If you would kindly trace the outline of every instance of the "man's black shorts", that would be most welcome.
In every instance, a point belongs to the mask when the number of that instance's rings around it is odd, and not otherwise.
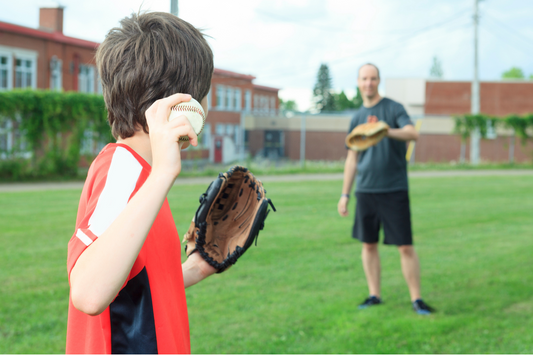
[[[410,208],[408,191],[396,191],[387,193],[366,193],[356,192],[356,205],[355,222],[353,228],[352,237],[366,243],[377,243],[379,239],[380,226],[383,225],[385,238],[383,244],[402,245],[413,245],[412,234]]]

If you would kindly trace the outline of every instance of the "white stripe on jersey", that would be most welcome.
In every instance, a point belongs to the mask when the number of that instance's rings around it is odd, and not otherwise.
[[[80,229],[77,230],[76,236],[87,246],[89,246],[93,241]]]
[[[130,197],[134,190],[138,179],[142,170],[142,166],[129,151],[121,147],[117,147],[113,155],[107,176],[105,185],[100,195],[95,209],[89,221],[89,230],[98,236],[105,232],[126,206]]]

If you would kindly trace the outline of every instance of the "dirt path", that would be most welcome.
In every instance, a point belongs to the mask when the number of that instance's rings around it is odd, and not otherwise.
[[[439,171],[413,172],[409,173],[409,178],[453,177],[476,176],[533,176],[533,170],[466,170],[464,171]],[[83,186],[83,182],[45,182],[41,183],[6,183],[0,184],[0,193],[5,192],[35,191],[48,190],[81,189]],[[329,180],[343,180],[343,173],[331,173],[329,174],[305,174],[275,175],[265,176],[260,179],[264,182],[283,182],[306,181]],[[197,178],[180,178],[176,180],[175,185],[209,184],[214,179],[211,177],[199,177]]]

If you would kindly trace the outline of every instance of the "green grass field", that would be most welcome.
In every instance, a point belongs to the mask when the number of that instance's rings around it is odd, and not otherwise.
[[[394,247],[381,246],[382,266],[382,293],[385,305],[361,311],[356,308],[368,293],[360,260],[361,243],[350,239],[352,218],[340,218],[335,210],[341,187],[341,181],[269,183],[265,186],[279,211],[268,216],[265,230],[260,234],[257,247],[252,247],[238,263],[224,274],[214,276],[187,290],[193,353],[533,353],[533,178],[512,177],[411,178],[410,182],[415,244],[422,264],[422,282],[424,298],[440,312],[428,317],[418,316],[411,310],[407,289],[401,273],[398,252]],[[66,277],[66,246],[74,230],[79,191],[56,191],[0,193],[0,353],[64,353],[68,298],[68,285]],[[186,230],[205,186],[175,186],[168,197],[181,235]]]

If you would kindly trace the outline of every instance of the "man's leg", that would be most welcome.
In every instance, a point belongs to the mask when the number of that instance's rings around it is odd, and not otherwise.
[[[403,274],[408,286],[410,294],[411,300],[413,302],[418,299],[421,299],[420,288],[420,269],[419,260],[417,255],[414,249],[413,245],[403,245],[398,247],[400,253],[401,259],[401,263]]]
[[[381,298],[380,291],[380,260],[378,250],[378,243],[363,243],[362,254],[362,260],[363,266],[367,281],[369,290],[369,294],[376,297]]]

